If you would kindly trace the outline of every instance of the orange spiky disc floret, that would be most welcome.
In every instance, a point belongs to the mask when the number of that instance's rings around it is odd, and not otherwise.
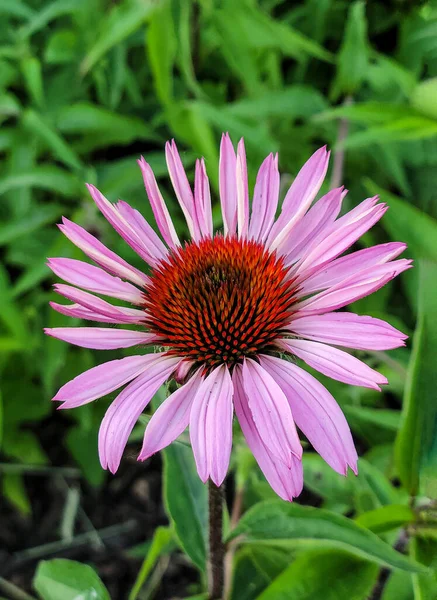
[[[287,271],[284,267],[282,259],[271,253],[260,243],[217,235],[197,243],[193,242],[175,250],[152,272],[145,294],[145,307],[148,314],[147,324],[151,331],[160,336],[163,346],[169,346],[169,353],[186,357],[209,368],[225,363],[230,367],[245,356],[253,356],[262,351],[268,351],[291,317],[295,288],[292,281],[287,280]]]

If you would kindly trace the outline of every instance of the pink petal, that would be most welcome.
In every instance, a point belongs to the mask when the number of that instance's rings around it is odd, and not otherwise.
[[[274,221],[275,216],[278,203],[280,179],[277,162],[277,159],[271,153],[264,161],[259,170],[255,186],[249,230],[249,238],[259,241],[265,241]]]
[[[143,311],[115,306],[91,294],[65,284],[54,284],[55,291],[71,301],[80,305],[95,313],[108,317],[116,322],[125,323],[136,323],[140,320],[146,318],[146,313]],[[118,322],[114,320],[121,319]]]
[[[137,345],[146,345],[156,343],[157,339],[155,335],[147,332],[94,327],[65,327],[61,328],[45,328],[43,332],[53,337],[81,347],[106,350],[131,347]]]
[[[196,160],[195,173],[195,188],[194,192],[196,212],[200,230],[203,237],[213,237],[213,228],[211,202],[211,197],[210,193],[209,180],[207,176],[204,160],[200,160],[202,161]]]
[[[153,415],[146,429],[142,449],[138,460],[145,460],[152,455],[172,443],[188,426],[190,419],[190,413],[194,398],[197,391],[202,382],[199,370],[185,384],[174,392],[164,401]]]
[[[226,475],[229,463],[232,444],[232,429],[233,407],[232,401],[233,389],[232,382],[227,366],[221,365],[213,371],[202,381],[195,394],[190,415],[190,437],[199,477],[205,483],[209,476],[217,486],[221,485]]]
[[[290,408],[285,396],[274,380],[258,363],[251,359],[245,359],[242,368],[242,373],[244,389],[247,396],[251,413],[260,436],[267,447],[272,454],[290,468],[292,464],[292,453],[300,460],[302,453],[302,449]]]
[[[366,296],[382,287],[396,276],[405,270],[411,268],[411,261],[406,259],[399,260],[365,269],[341,281],[337,284],[328,289],[313,296],[295,305],[295,310],[305,316],[312,314],[321,314],[335,310]]]
[[[181,245],[165,202],[159,190],[153,171],[142,156],[138,163],[141,169],[145,187],[155,218],[157,224],[163,238],[170,248],[176,247]]]
[[[282,339],[278,341],[282,347],[305,361],[308,365],[327,376],[331,378],[348,384],[353,385],[380,390],[379,385],[388,383],[387,379],[382,375],[355,357],[337,348],[317,342],[303,340],[289,339]]]
[[[48,258],[48,265],[53,272],[59,277],[71,284],[99,294],[110,296],[136,304],[142,304],[144,300],[143,293],[131,284],[111,275],[99,268],[84,262],[78,260],[67,258]]]
[[[290,265],[296,261],[302,256],[303,252],[307,252],[318,244],[323,238],[336,219],[341,209],[342,201],[348,191],[341,187],[332,190],[318,200],[302,218],[293,229],[293,233],[286,241],[283,245],[282,251],[286,257],[285,265]]]
[[[321,290],[335,285],[358,272],[371,267],[385,263],[394,259],[406,249],[406,244],[398,242],[392,242],[363,249],[333,260],[330,264],[322,266],[315,274],[304,280],[301,286],[302,292],[307,293]]]
[[[134,251],[150,265],[153,266],[166,255],[166,248],[159,238],[149,225],[142,227],[144,220],[139,213],[124,202],[124,215],[119,208],[108,201],[99,190],[92,185],[86,184],[89,192],[99,209],[108,221],[124,240],[131,246]]]
[[[293,320],[288,329],[299,337],[303,337],[308,339],[341,346],[363,350],[386,350],[404,346],[407,336],[382,320],[368,316],[361,316],[345,312],[303,317]]]
[[[224,235],[235,235],[237,226],[237,186],[236,175],[237,161],[234,149],[228,133],[222,135],[220,150],[219,173],[219,183],[220,197],[224,228]]]
[[[87,232],[85,229],[63,217],[63,224],[58,227],[68,239],[99,265],[111,273],[128,280],[140,286],[147,285],[149,278],[139,270],[133,267],[105,246],[96,238]]]
[[[201,240],[201,233],[196,214],[193,194],[190,186],[174,140],[166,143],[165,149],[167,165],[173,187],[179,203],[184,214],[189,230],[191,237],[196,241]]]
[[[296,273],[300,274],[304,278],[311,274],[321,265],[325,265],[347,250],[351,246],[379,220],[387,210],[386,205],[380,204],[363,213],[360,218],[351,223],[340,227],[335,223],[332,232],[320,243],[315,248],[305,255],[297,267]]]
[[[303,473],[301,460],[291,455],[292,463],[289,469],[282,461],[278,461],[268,448],[264,443],[259,433],[252,416],[244,389],[241,371],[241,366],[237,365],[234,370],[232,378],[234,387],[234,401],[235,411],[243,433],[252,452],[266,478],[272,488],[283,500],[291,501],[301,493],[303,486]]]
[[[325,387],[308,373],[290,362],[278,358],[267,356],[261,356],[260,361],[262,365],[277,382],[285,394],[290,404],[297,425],[306,436],[314,448],[334,470],[346,476],[348,464],[357,475],[357,455],[349,427],[342,411],[335,400]],[[237,401],[235,405],[237,414]]]
[[[142,373],[148,366],[152,357],[156,358],[157,354],[138,356],[131,356],[120,359],[107,362],[92,368],[84,372],[60,388],[53,400],[63,402],[61,408],[71,408],[83,405],[103,396],[117,389]]]
[[[329,157],[329,153],[324,146],[316,151],[305,164],[299,172],[285,197],[282,207],[281,213],[271,230],[266,244],[273,250],[277,249],[280,250],[293,228],[306,212],[317,194],[323,182],[328,167]]]
[[[67,305],[63,305],[53,302],[49,302],[50,306],[55,310],[60,313],[70,317],[93,321],[97,322],[119,324],[141,324],[147,316],[145,311],[141,311],[134,309],[122,307],[117,307],[117,314],[112,317],[100,314],[78,304]]]
[[[247,165],[245,148],[243,139],[240,139],[237,149],[236,176],[237,194],[237,216],[238,234],[239,238],[245,239],[247,237],[249,220],[249,199],[248,184]]]
[[[148,355],[146,370],[119,394],[109,407],[102,421],[99,432],[99,452],[101,465],[104,469],[108,468],[114,474],[118,468],[130,434],[137,420],[158,389],[171,375],[180,359],[176,357],[168,356],[161,354]]]

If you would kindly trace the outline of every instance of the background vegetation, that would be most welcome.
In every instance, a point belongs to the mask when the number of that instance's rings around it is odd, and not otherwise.
[[[0,591],[5,597],[62,600],[77,598],[160,598],[204,597],[206,491],[195,475],[189,448],[176,443],[161,457],[138,466],[134,458],[146,419],[136,430],[119,474],[112,478],[98,466],[96,434],[109,398],[66,413],[55,412],[50,399],[60,385],[88,367],[121,354],[82,350],[43,336],[42,326],[63,326],[72,322],[48,308],[53,278],[45,263],[48,256],[83,257],[54,226],[63,214],[86,227],[111,248],[141,268],[140,262],[98,213],[86,193],[83,181],[95,183],[110,200],[127,199],[153,222],[136,160],[142,153],[154,169],[182,236],[188,233],[169,187],[163,152],[164,140],[175,137],[191,175],[195,156],[204,155],[217,199],[218,136],[228,130],[235,142],[244,135],[252,180],[264,155],[278,150],[284,188],[311,153],[326,142],[333,150],[338,165],[344,151],[343,181],[349,190],[346,209],[377,192],[391,207],[381,224],[362,240],[367,245],[392,239],[406,241],[416,267],[373,296],[355,303],[353,311],[382,317],[412,336],[408,347],[387,353],[362,353],[365,360],[386,374],[391,384],[381,394],[324,380],[344,409],[361,454],[359,477],[340,478],[309,447],[304,457],[305,491],[296,505],[277,501],[237,436],[227,497],[234,520],[244,511],[236,532],[246,531],[245,542],[235,546],[233,600],[365,600],[431,600],[437,597],[437,385],[435,361],[437,348],[437,1],[396,0],[309,0],[298,2],[273,0],[0,0],[0,367],[1,373],[0,434],[1,440]],[[105,583],[106,589],[90,566],[64,561],[65,557],[92,564]]]

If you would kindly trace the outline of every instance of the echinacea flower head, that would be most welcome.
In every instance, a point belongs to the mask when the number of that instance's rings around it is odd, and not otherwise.
[[[193,193],[174,142],[166,144],[167,165],[174,191],[187,223],[191,240],[180,241],[150,166],[142,158],[139,163],[160,236],[136,209],[124,202],[111,203],[91,184],[87,188],[104,217],[145,262],[144,271],[133,267],[81,227],[64,218],[60,230],[96,264],[65,258],[49,258],[49,267],[68,284],[55,284],[56,291],[71,301],[69,305],[52,303],[52,307],[65,315],[112,325],[108,327],[84,327],[45,329],[48,334],[75,345],[96,349],[139,348],[139,354],[100,364],[65,384],[54,397],[65,408],[79,407],[125,386],[106,411],[99,431],[99,453],[102,466],[116,472],[132,428],[161,385],[173,377],[180,385],[158,408],[147,425],[139,460],[143,460],[172,443],[188,426],[199,478],[222,484],[229,466],[234,413],[250,448],[269,483],[281,498],[292,501],[303,487],[302,450],[296,425],[333,470],[345,475],[349,467],[357,473],[357,456],[348,423],[334,398],[320,382],[298,364],[302,361],[322,374],[347,384],[379,390],[387,379],[341,347],[369,351],[392,349],[403,345],[406,336],[382,320],[339,310],[352,302],[374,292],[410,266],[411,260],[396,259],[406,246],[395,241],[343,254],[384,215],[386,207],[374,196],[340,217],[344,188],[333,189],[314,203],[327,171],[329,153],[322,147],[302,167],[286,194],[277,217],[280,181],[277,156],[269,155],[259,169],[253,196],[249,203],[246,158],[242,140],[236,153],[228,135],[223,135],[220,150],[219,183],[223,230],[213,231],[210,188],[203,160],[196,163]],[[99,296],[107,296],[130,303],[132,307],[110,303]],[[136,325],[135,329],[115,329],[113,324]]]

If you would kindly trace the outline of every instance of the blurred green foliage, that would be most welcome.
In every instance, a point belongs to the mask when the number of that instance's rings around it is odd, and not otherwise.
[[[175,137],[190,175],[196,156],[204,155],[216,198],[218,185],[218,142],[221,131],[245,138],[251,183],[265,154],[278,150],[284,188],[315,148],[328,143],[337,158],[345,152],[343,181],[350,191],[345,202],[348,210],[369,194],[378,193],[391,207],[381,224],[363,238],[366,246],[389,239],[406,241],[417,267],[373,296],[358,301],[352,310],[381,317],[413,336],[413,349],[362,355],[388,377],[391,385],[381,394],[323,380],[343,407],[363,454],[358,477],[341,478],[311,452],[304,456],[306,487],[323,507],[329,537],[320,542],[321,527],[303,507],[294,537],[312,541],[309,549],[283,553],[274,538],[275,518],[263,533],[263,551],[253,542],[261,524],[256,515],[276,508],[274,495],[237,440],[233,461],[238,492],[244,493],[249,541],[236,550],[233,599],[366,599],[377,584],[378,570],[374,562],[408,569],[390,575],[382,600],[431,600],[437,596],[436,565],[437,433],[436,371],[437,183],[437,2],[405,0],[305,0],[298,2],[263,0],[0,0],[0,366],[0,469],[3,499],[28,516],[33,509],[21,474],[52,465],[41,443],[42,430],[53,409],[49,401],[59,385],[98,362],[119,356],[120,352],[95,353],[43,336],[42,326],[63,326],[72,321],[48,309],[52,276],[45,263],[49,256],[82,257],[54,226],[62,214],[78,222],[139,268],[139,260],[103,220],[87,196],[83,181],[94,183],[113,201],[120,197],[129,201],[153,223],[136,160],[142,153],[154,169],[181,236],[188,232],[170,189],[163,153],[164,140]],[[175,540],[201,570],[205,567],[206,493],[193,471],[190,455],[183,446],[175,445],[165,453],[164,494],[171,529],[158,529],[131,598],[135,597],[160,555],[173,550]],[[99,401],[63,416],[65,437],[57,442],[81,470],[87,485],[100,486],[106,477],[97,458],[97,429],[108,402]],[[60,598],[55,585],[66,585],[62,597],[108,597],[101,582],[83,566],[55,561],[40,564],[34,586],[42,599]],[[392,546],[407,533],[411,538],[408,550],[414,559],[432,567],[427,574],[407,573],[413,562],[394,564]],[[359,545],[373,541],[380,554],[370,558]],[[339,122],[348,133],[338,140]],[[145,424],[136,429],[132,438],[139,439]]]

